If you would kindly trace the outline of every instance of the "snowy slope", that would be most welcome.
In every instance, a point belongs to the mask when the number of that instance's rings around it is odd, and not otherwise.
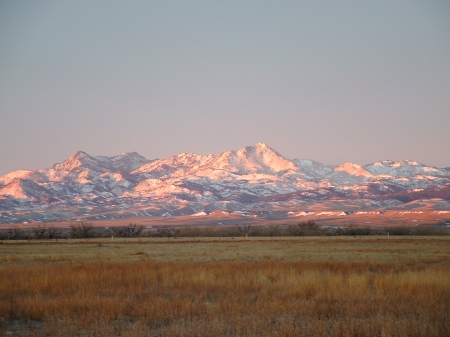
[[[445,169],[440,169],[433,167],[424,165],[414,161],[405,160],[397,161],[384,160],[363,166],[367,171],[374,175],[386,175],[394,177],[402,177],[409,178],[413,177],[417,175],[430,176],[444,176],[449,174]]]

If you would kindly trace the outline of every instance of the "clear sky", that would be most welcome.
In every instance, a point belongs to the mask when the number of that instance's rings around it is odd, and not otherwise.
[[[149,159],[162,158],[182,152],[214,154],[263,141],[288,158],[310,159],[329,164],[352,162],[365,164],[384,159],[408,159],[440,167],[450,166],[450,6],[449,0],[305,1],[92,1],[25,1],[0,0],[0,175],[12,170],[44,168],[66,159],[79,149],[93,155],[113,155],[134,150]]]

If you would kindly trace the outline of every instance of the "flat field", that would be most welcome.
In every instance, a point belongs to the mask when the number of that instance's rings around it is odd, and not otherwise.
[[[326,237],[238,238],[188,238],[102,239],[50,241],[6,241],[0,245],[0,336],[450,336],[450,237]]]

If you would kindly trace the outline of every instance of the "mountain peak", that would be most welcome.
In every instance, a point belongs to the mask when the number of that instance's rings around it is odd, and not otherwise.
[[[425,175],[438,176],[447,175],[446,169],[439,169],[435,167],[424,165],[416,161],[406,160],[390,161],[392,160],[383,160],[365,166],[366,170],[370,172],[375,175],[385,174],[397,177],[412,177],[416,175]]]
[[[120,171],[129,172],[142,165],[149,162],[147,159],[135,152],[130,152],[110,157],[108,156],[92,156],[83,151],[78,151],[64,162],[53,165],[53,169],[60,171],[69,171],[83,169],[93,169],[100,172],[113,171],[115,172]]]
[[[272,152],[278,155],[280,155],[276,150],[264,143],[260,142],[252,146],[252,145],[247,146],[240,150],[247,149],[253,149],[257,151],[264,152]]]
[[[373,176],[361,165],[348,162],[339,166],[334,169],[335,172],[342,171],[343,171],[355,176]]]
[[[216,157],[212,166],[213,168],[227,170],[231,172],[264,173],[277,172],[289,169],[296,169],[295,164],[285,158],[275,150],[263,143],[258,143],[253,146],[249,145],[236,151],[230,151],[222,153]]]
[[[394,162],[393,166],[404,166],[408,165],[415,166],[424,166],[416,161],[412,161],[407,159],[406,160],[402,160],[395,162]]]
[[[86,152],[82,151],[76,151],[70,158],[60,163],[53,165],[54,170],[68,171],[72,170],[77,167],[81,166],[87,162],[95,161],[95,158],[90,156]]]
[[[97,156],[96,158],[105,160],[114,161],[119,161],[128,160],[145,162],[149,161],[146,158],[136,152],[126,152],[115,156],[110,157],[102,156]]]
[[[269,149],[274,151],[273,148],[272,148],[266,144],[261,142],[257,143],[253,146],[256,148],[261,149]]]
[[[395,161],[391,160],[381,160],[368,165],[365,166],[367,166],[386,167],[396,167],[412,165],[413,166],[424,166],[416,161],[411,161],[407,159],[404,160],[399,160]]]
[[[242,153],[240,154],[249,153],[257,153],[261,155],[264,154],[269,154],[278,156],[282,157],[280,153],[279,153],[274,149],[264,143],[257,143],[254,145],[249,145],[242,148],[236,151],[236,153]]]
[[[71,159],[75,159],[82,158],[88,156],[89,156],[86,152],[78,150],[78,151],[75,152],[69,159],[69,160]]]

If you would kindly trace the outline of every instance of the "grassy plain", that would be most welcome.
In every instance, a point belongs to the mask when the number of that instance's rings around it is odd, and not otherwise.
[[[289,237],[263,238],[184,238],[104,239],[49,241],[6,241],[0,245],[0,336],[18,335],[23,336],[450,336],[450,237]]]

